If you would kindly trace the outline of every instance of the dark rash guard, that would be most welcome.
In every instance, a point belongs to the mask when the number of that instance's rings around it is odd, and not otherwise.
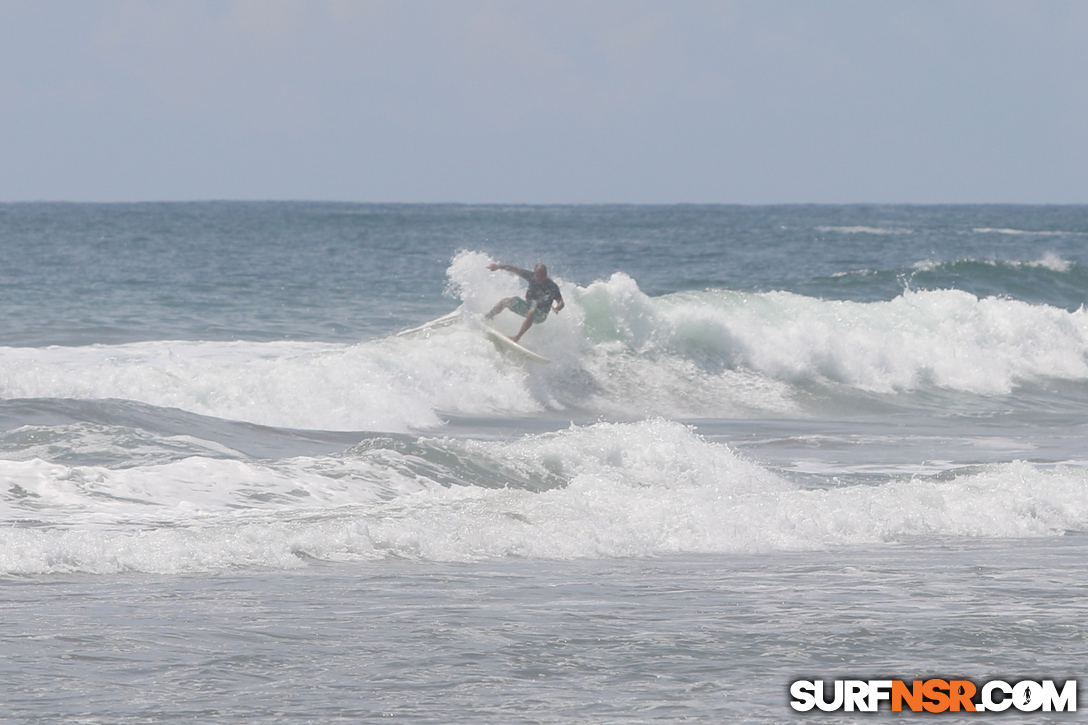
[[[528,281],[528,287],[525,298],[538,317],[542,311],[545,316],[550,311],[554,302],[562,300],[561,292],[557,284],[549,278],[542,283],[537,283],[532,272],[528,270],[520,270],[519,274]]]

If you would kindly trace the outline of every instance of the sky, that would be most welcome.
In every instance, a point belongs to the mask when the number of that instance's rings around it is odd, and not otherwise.
[[[1088,3],[1084,0],[717,0],[0,0],[0,201],[315,200],[371,202],[570,203],[1088,203]]]

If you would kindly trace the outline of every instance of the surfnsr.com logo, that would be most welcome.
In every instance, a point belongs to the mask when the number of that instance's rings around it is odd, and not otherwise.
[[[989,681],[980,687],[968,680],[912,680],[910,685],[901,680],[834,680],[832,693],[828,693],[822,680],[797,680],[790,685],[791,708],[804,713],[815,708],[824,711],[877,712],[882,702],[888,702],[892,711],[899,712],[905,708],[914,712],[1000,712],[1013,708],[1022,712],[1042,711],[1047,712],[1077,712],[1077,680],[1068,680],[1059,688],[1053,680],[1024,680],[1013,684],[1000,680]]]

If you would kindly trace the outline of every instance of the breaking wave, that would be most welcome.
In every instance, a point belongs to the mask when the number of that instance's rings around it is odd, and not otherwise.
[[[652,416],[684,418],[804,413],[804,394],[814,385],[839,391],[899,395],[941,390],[985,396],[1005,396],[1020,386],[1049,380],[1088,382],[1088,312],[954,290],[906,290],[891,300],[870,302],[822,299],[789,292],[744,292],[716,289],[649,296],[623,272],[582,287],[561,282],[568,308],[531,330],[522,342],[552,359],[551,365],[535,365],[501,354],[479,331],[479,316],[498,299],[518,291],[516,278],[486,272],[487,256],[465,251],[450,267],[451,292],[460,302],[457,324],[350,344],[161,341],[84,347],[0,348],[0,394],[5,399],[127,400],[224,419],[288,428],[409,432],[439,428],[447,417],[605,416],[619,419]],[[494,323],[512,333],[520,319],[503,312]]]
[[[393,558],[432,561],[466,561],[510,557],[569,559],[694,553],[811,550],[897,541],[919,536],[986,537],[1052,536],[1088,527],[1088,471],[1015,462],[948,471],[931,477],[890,477],[879,484],[805,487],[673,421],[649,420],[636,423],[599,423],[505,442],[440,438],[372,438],[339,454],[264,461],[200,455],[134,468],[62,465],[41,460],[0,461],[7,487],[0,499],[0,571],[10,574],[216,571],[240,568],[298,568],[314,561],[365,561]]]

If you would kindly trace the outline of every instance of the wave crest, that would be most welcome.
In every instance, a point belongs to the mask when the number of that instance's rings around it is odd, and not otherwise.
[[[434,429],[450,417],[605,416],[616,419],[656,416],[675,418],[805,415],[805,400],[815,385],[829,395],[849,393],[902,395],[935,390],[1003,397],[1020,386],[1048,380],[1088,382],[1088,312],[954,290],[907,290],[887,301],[828,300],[790,292],[688,291],[652,297],[642,292],[636,280],[621,272],[583,287],[559,280],[568,307],[530,330],[523,343],[553,359],[551,366],[537,366],[506,357],[480,334],[478,319],[499,298],[521,292],[516,276],[486,271],[487,256],[466,251],[450,267],[450,290],[462,298],[457,324],[345,345],[315,343],[157,342],[61,348],[0,348],[0,391],[5,399],[127,400],[219,418],[286,428],[407,432]],[[521,319],[506,311],[493,322],[508,333],[517,329]]]

